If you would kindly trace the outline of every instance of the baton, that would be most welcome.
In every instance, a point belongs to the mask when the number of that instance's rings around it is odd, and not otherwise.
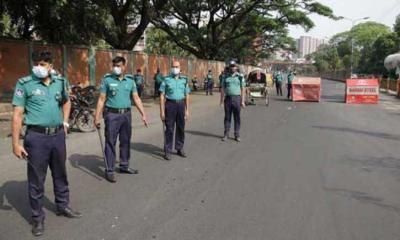
[[[163,130],[162,128],[163,132],[164,146],[164,152],[166,152],[166,134],[165,133],[166,129],[165,120],[164,121],[163,119],[162,124]]]
[[[104,162],[106,169],[107,172],[109,170],[106,157],[104,147],[103,138],[101,134],[100,127],[96,127],[98,134],[99,138],[102,151]]]

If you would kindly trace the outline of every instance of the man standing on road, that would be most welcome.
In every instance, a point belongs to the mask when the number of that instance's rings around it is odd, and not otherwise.
[[[144,88],[144,80],[143,76],[141,72],[141,69],[137,69],[137,73],[134,75],[134,79],[137,89],[137,90],[138,95],[141,99],[142,95]]]
[[[189,97],[190,90],[187,77],[180,75],[180,63],[175,60],[172,64],[171,74],[165,78],[160,87],[160,117],[163,122],[165,122],[165,143],[164,148],[165,154],[164,156],[165,160],[171,160],[171,155],[173,143],[175,126],[176,126],[175,137],[175,147],[178,155],[184,158],[187,156],[183,149],[185,137],[185,121],[187,121],[189,117],[190,98]]]
[[[220,106],[224,105],[225,112],[224,125],[224,135],[221,141],[226,141],[229,136],[230,131],[232,114],[234,118],[234,130],[235,140],[240,143],[240,133],[241,119],[240,115],[241,107],[245,107],[245,83],[244,79],[242,75],[238,73],[237,68],[235,61],[230,61],[229,72],[222,81],[221,95],[220,100]]]
[[[221,91],[222,83],[222,81],[225,76],[225,72],[227,72],[227,71],[226,67],[225,70],[220,73],[219,78],[219,93]]]
[[[208,71],[207,77],[206,75],[207,81],[206,95],[213,95],[214,79],[213,81],[212,71],[210,68]]]
[[[287,97],[290,101],[291,97],[292,83],[295,77],[295,73],[292,71],[290,71],[287,77]]]
[[[26,159],[28,163],[27,167],[29,200],[32,213],[32,234],[35,236],[41,236],[44,232],[44,224],[45,214],[43,210],[43,202],[45,187],[44,185],[48,166],[52,172],[56,208],[56,214],[65,216],[69,218],[80,218],[82,214],[73,210],[69,206],[69,189],[65,164],[66,158],[66,142],[65,140],[69,125],[68,121],[71,105],[69,98],[69,85],[67,80],[55,74],[53,76],[49,73],[52,68],[52,57],[50,52],[36,52],[31,55],[34,65],[32,71],[32,75],[19,79],[16,85],[12,103],[14,107],[12,126],[12,142],[14,154],[20,159]],[[27,130],[23,146],[19,145],[19,137],[23,121],[27,127]]]
[[[157,68],[157,72],[154,77],[154,87],[155,85],[154,92],[154,99],[160,95],[159,88],[163,80],[163,77],[161,73],[160,68]]]
[[[274,81],[274,82],[276,86],[277,95],[279,96],[283,96],[282,91],[282,86],[283,78],[282,74],[280,70],[277,70],[279,71],[275,74]]]
[[[136,107],[140,113],[145,126],[147,126],[147,118],[140,98],[137,92],[136,84],[132,75],[124,75],[126,67],[126,60],[122,57],[118,56],[113,59],[113,69],[112,74],[105,75],[102,81],[100,89],[100,94],[97,105],[95,117],[95,124],[97,128],[100,128],[101,115],[103,113],[105,125],[105,153],[108,169],[105,169],[105,178],[110,182],[116,182],[116,179],[114,175],[116,158],[115,147],[117,139],[119,136],[120,161],[119,168],[119,172],[125,174],[138,174],[137,170],[129,168],[131,136],[132,131],[131,116],[131,95]]]

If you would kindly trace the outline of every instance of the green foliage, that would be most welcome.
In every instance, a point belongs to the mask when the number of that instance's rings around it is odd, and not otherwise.
[[[349,70],[351,66],[351,57],[352,41],[354,42],[353,61],[353,67],[355,72],[367,74],[385,74],[386,70],[383,65],[383,62],[386,56],[397,51],[400,42],[397,34],[390,31],[390,28],[382,24],[373,22],[367,22],[356,25],[349,31],[336,34],[330,39],[329,46],[330,49],[335,49],[340,62],[338,65],[332,63],[337,61],[335,54],[327,55],[326,50],[322,49],[313,54],[315,65],[320,72],[329,71],[335,71],[334,66],[339,67],[335,70]],[[325,66],[328,65],[328,69],[317,66]]]
[[[11,21],[7,26],[6,21],[2,20],[0,24],[1,35],[17,38],[31,40],[36,36],[47,42],[58,43],[81,44],[99,44],[104,45],[103,39],[109,45],[114,48],[131,50],[140,38],[150,22],[151,18],[155,16],[155,11],[159,11],[166,4],[167,0],[85,0],[32,0],[28,1],[24,0],[2,0],[0,8],[2,15],[2,19],[6,15],[10,16]],[[16,33],[4,31],[8,25],[12,29],[16,29]]]
[[[165,11],[159,13],[158,17],[153,19],[153,24],[167,33],[178,46],[200,58],[217,59],[224,60],[228,58],[234,58],[241,59],[248,56],[254,56],[261,52],[268,55],[277,48],[293,48],[293,40],[287,37],[287,25],[299,25],[308,30],[314,26],[308,15],[314,13],[333,18],[335,17],[329,8],[312,0],[277,0],[273,1],[261,0],[223,0],[219,1],[199,0],[170,0]]]
[[[159,29],[152,27],[146,31],[147,40],[146,38],[146,52],[151,54],[166,55],[180,56],[185,57],[190,55],[191,54],[181,48],[175,44],[165,32]]]

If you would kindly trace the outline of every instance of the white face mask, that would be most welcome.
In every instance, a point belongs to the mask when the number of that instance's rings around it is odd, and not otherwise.
[[[120,76],[122,74],[122,70],[121,67],[113,67],[113,73],[118,76]]]
[[[175,67],[171,68],[171,73],[174,75],[178,75],[180,73],[180,69]]]
[[[33,74],[37,77],[41,79],[45,78],[49,76],[49,72],[45,67],[41,66],[34,66],[32,69]]]

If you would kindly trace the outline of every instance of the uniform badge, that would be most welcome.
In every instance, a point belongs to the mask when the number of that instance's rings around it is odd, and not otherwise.
[[[44,92],[42,90],[38,89],[32,91],[32,95],[37,96],[44,95]]]
[[[15,95],[18,97],[22,97],[24,94],[24,90],[22,89],[16,89]]]
[[[55,95],[55,97],[56,101],[60,101],[61,99],[61,95],[58,91]]]
[[[114,90],[112,91],[111,92],[112,96],[115,96],[116,95],[116,91]]]

